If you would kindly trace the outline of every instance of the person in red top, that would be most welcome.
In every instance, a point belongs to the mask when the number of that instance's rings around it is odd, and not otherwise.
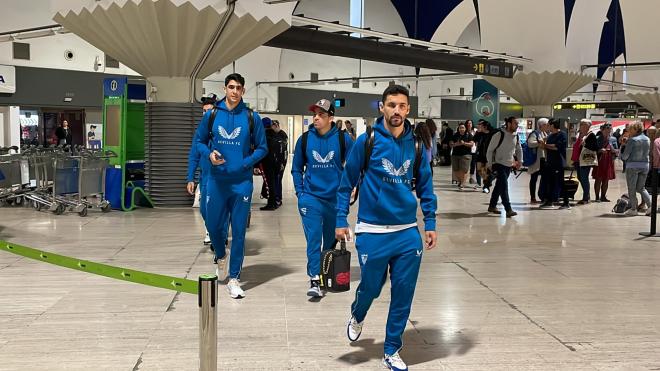
[[[582,200],[578,202],[578,205],[588,204],[590,200],[590,190],[589,173],[592,166],[587,165],[582,167],[580,164],[580,155],[584,147],[585,148],[593,151],[597,151],[598,147],[596,135],[591,131],[590,133],[591,121],[587,119],[581,119],[579,126],[579,131],[577,140],[573,147],[573,151],[571,159],[578,174],[578,178],[582,188],[583,192]]]
[[[596,202],[610,202],[606,196],[608,189],[609,181],[615,179],[615,173],[614,160],[618,152],[618,144],[616,139],[612,135],[612,127],[610,123],[605,123],[600,127],[602,135],[597,139],[598,147],[598,165],[593,169],[592,176],[595,181],[594,184],[596,198]]]

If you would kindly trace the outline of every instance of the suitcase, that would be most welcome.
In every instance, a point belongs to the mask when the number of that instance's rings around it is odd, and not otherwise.
[[[339,249],[336,249],[337,240],[334,248],[322,252],[321,261],[321,288],[328,291],[335,292],[342,292],[350,290],[350,270],[351,252],[346,250],[346,245],[345,241],[341,241]]]

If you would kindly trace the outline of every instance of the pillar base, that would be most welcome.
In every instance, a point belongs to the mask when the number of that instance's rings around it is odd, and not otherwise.
[[[145,171],[146,189],[156,207],[188,207],[192,205],[194,199],[185,191],[188,163],[188,156],[195,130],[202,115],[202,108],[197,103],[182,103],[148,102],[145,106]]]

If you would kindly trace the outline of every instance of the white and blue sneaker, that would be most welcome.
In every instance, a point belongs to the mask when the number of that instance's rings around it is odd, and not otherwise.
[[[407,371],[408,367],[400,357],[398,351],[392,355],[385,354],[382,360],[383,365],[387,367],[389,370],[398,371]]]
[[[354,316],[351,316],[351,317],[348,322],[347,327],[347,336],[350,341],[353,342],[358,340],[361,334],[363,325],[363,321],[358,323]]]

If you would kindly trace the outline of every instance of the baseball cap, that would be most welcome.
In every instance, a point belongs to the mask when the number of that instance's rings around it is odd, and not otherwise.
[[[205,97],[201,97],[203,98],[201,100],[203,105],[210,104],[215,104],[218,100],[217,94],[211,93]]]
[[[335,110],[335,108],[333,104],[330,100],[326,99],[321,99],[315,103],[307,108],[311,111],[314,112],[315,108],[318,108],[328,113],[332,116],[334,116]]]
[[[268,117],[263,117],[262,119],[262,123],[264,127],[264,128],[268,128],[272,126],[272,120]]]

